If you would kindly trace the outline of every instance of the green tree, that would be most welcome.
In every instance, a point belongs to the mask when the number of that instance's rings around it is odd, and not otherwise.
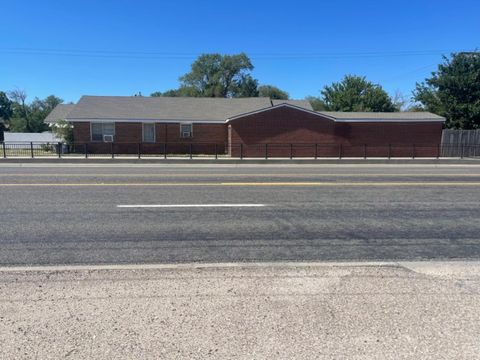
[[[16,132],[31,132],[30,117],[28,106],[26,102],[27,95],[25,91],[17,89],[16,90],[10,91],[8,95],[13,102],[12,109],[13,110],[11,119],[10,120],[10,130]]]
[[[72,124],[71,124],[64,119],[61,119],[55,123],[51,124],[51,128],[53,133],[59,138],[61,139],[68,144],[72,144],[74,140],[73,132],[73,128]]]
[[[321,92],[323,101],[327,110],[336,111],[344,111],[389,112],[395,111],[395,106],[386,91],[379,85],[369,81],[364,77],[351,75],[347,75],[339,82],[333,83],[329,86],[325,86]]]
[[[285,91],[284,91],[277,87],[272,85],[262,85],[258,87],[258,96],[263,97],[268,97],[271,99],[288,100],[289,98],[289,94]]]
[[[251,75],[247,74],[248,75],[243,75],[240,80],[240,81],[237,82],[237,86],[234,91],[235,95],[235,97],[257,97],[259,96],[258,85],[258,80],[254,79]]]
[[[43,100],[36,98],[29,104],[26,102],[27,96],[26,91],[18,90],[14,90],[9,93],[9,97],[13,100],[12,110],[13,108],[12,116],[10,119],[10,130],[16,132],[40,132],[48,130],[48,126],[44,122],[44,120],[49,113],[59,104],[63,102],[63,100],[53,95],[49,96]]]
[[[10,119],[13,113],[12,105],[12,101],[10,100],[5,92],[1,91],[0,92],[0,133],[6,129],[8,125]]]
[[[53,109],[59,104],[63,103],[63,99],[57,97],[52,94],[44,99],[40,99],[36,98],[29,104],[30,112],[29,110],[30,116],[31,131],[36,132],[48,131],[48,125],[44,123],[44,120]]]
[[[183,86],[177,89],[171,89],[164,92],[163,93],[159,91],[155,92],[150,95],[153,97],[197,97],[201,96],[195,88]]]
[[[320,97],[309,96],[305,99],[309,101],[314,111],[326,111],[327,109],[327,107],[325,103]]]
[[[202,54],[191,66],[191,71],[180,78],[181,84],[181,88],[194,89],[198,96],[207,97],[237,97],[239,90],[243,88],[243,82],[248,78],[246,77],[253,68],[251,61],[246,54],[242,53],[235,55],[224,55],[216,54]]]
[[[474,52],[464,53],[453,53],[450,58],[444,56],[442,64],[438,65],[437,71],[433,72],[431,77],[424,80],[424,82],[416,84],[416,88],[413,93],[414,100],[420,103],[425,110],[444,116],[446,119],[446,127],[466,129],[475,129],[480,128],[480,52]]]

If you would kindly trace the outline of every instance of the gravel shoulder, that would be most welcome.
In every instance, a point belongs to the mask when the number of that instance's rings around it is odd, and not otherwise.
[[[14,268],[0,268],[0,359],[56,359],[61,358],[84,359],[185,359],[313,359],[347,358],[354,359],[449,359],[475,358],[480,350],[478,335],[480,331],[480,262],[411,262],[403,263],[313,263],[153,266]]]

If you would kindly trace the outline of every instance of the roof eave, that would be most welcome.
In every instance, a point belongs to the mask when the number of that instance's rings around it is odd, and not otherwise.
[[[387,122],[391,123],[392,122],[418,122],[424,123],[427,122],[444,122],[447,120],[444,118],[434,119],[430,118],[422,119],[347,119],[343,118],[341,119],[335,118],[334,122],[347,122],[352,123],[365,122],[369,123],[376,122],[386,123]]]

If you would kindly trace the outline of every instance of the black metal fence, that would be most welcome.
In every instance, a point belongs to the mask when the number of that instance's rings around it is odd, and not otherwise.
[[[273,158],[367,158],[401,158],[480,157],[480,145],[463,145],[458,151],[458,145],[438,144],[413,144],[409,145],[401,144],[372,145],[366,144],[332,144],[298,143],[281,144],[277,143],[252,144],[200,143],[96,143],[77,143],[73,144],[55,143],[39,143],[35,142],[21,143],[1,142],[0,154],[3,158],[18,157],[26,158],[55,157],[85,157],[104,157],[170,158],[187,158],[191,159],[195,157],[221,158],[262,158],[266,159]],[[455,145],[455,152],[449,150]]]

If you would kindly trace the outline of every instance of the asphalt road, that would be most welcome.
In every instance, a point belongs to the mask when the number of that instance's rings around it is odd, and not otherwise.
[[[233,166],[192,166],[76,165],[70,166],[23,164],[0,164],[0,265],[110,264],[263,261],[464,259],[480,259],[480,167],[475,165],[415,166]],[[193,205],[197,206],[143,208],[121,207],[117,205]],[[228,207],[241,204],[246,207]]]

